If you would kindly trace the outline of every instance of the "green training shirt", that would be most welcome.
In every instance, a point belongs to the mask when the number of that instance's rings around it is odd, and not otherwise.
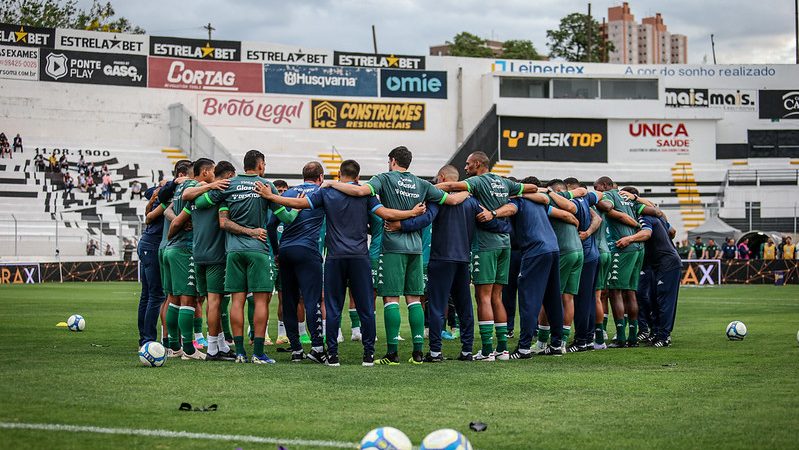
[[[550,222],[555,233],[557,239],[560,252],[558,253],[561,255],[565,255],[576,252],[583,252],[582,242],[580,239],[577,227],[558,219],[550,218]],[[553,208],[557,208],[557,206],[553,200],[549,203]]]
[[[223,230],[220,229],[219,224],[218,211],[228,209],[226,205],[216,206],[204,209],[194,209],[192,213],[193,232],[193,255],[195,263],[210,265],[213,264],[224,264],[226,260],[225,243],[225,236]]]
[[[193,202],[189,202],[182,199],[182,195],[185,190],[198,184],[196,180],[191,179],[184,182],[176,188],[172,201],[173,205],[173,213],[177,216],[184,210],[191,216],[194,208]],[[193,229],[186,231],[185,226],[177,232],[173,238],[169,239],[167,246],[169,248],[187,248],[191,249],[193,245]]]
[[[602,218],[602,222],[597,230],[594,234],[596,238],[597,245],[600,253],[609,253],[609,250],[607,240],[607,220],[604,212],[600,211],[594,207],[591,208]]]
[[[633,243],[622,249],[615,248],[616,241],[623,237],[634,235],[638,229],[608,218],[607,221],[607,244],[611,252],[634,252],[642,249],[641,244],[637,242]],[[638,217],[633,208],[633,202],[626,201],[619,193],[618,189],[614,189],[603,193],[603,200],[607,201],[612,204],[614,209],[628,215],[632,218]]]
[[[405,210],[411,210],[416,204],[428,201],[443,204],[448,194],[409,172],[392,171],[376,175],[365,184],[370,187],[372,195],[379,195],[381,204],[390,209]],[[422,243],[421,230],[409,232],[399,232],[383,233],[382,248],[382,253],[422,254]]]
[[[524,189],[523,185],[489,172],[481,175],[473,176],[465,180],[470,193],[475,196],[481,205],[490,211],[495,210],[507,204],[510,195],[522,195]],[[484,230],[478,227],[475,231],[476,246],[478,251],[483,251],[510,248],[510,237],[508,233],[495,233]]]

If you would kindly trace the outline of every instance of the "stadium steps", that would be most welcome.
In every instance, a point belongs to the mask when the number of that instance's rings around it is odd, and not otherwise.
[[[671,167],[672,179],[675,187],[674,190],[677,196],[681,218],[686,231],[693,229],[701,225],[705,221],[705,217],[694,172],[692,163],[689,161],[677,162]]]
[[[173,166],[177,161],[184,159],[188,159],[188,156],[184,153],[182,149],[176,148],[172,148],[166,147],[168,148],[162,148],[161,151],[168,159]]]
[[[513,169],[513,164],[503,163],[498,161],[498,162],[494,164],[491,170],[494,173],[498,175],[504,176],[506,177],[510,175]]]
[[[321,160],[327,171],[332,177],[337,178],[338,176],[340,166],[343,159],[340,153],[334,150],[333,152],[327,153],[320,153],[317,155]]]

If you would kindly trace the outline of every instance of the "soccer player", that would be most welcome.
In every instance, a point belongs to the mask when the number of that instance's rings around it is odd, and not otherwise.
[[[364,346],[363,366],[374,366],[374,342],[375,332],[374,305],[367,242],[369,216],[373,213],[391,220],[399,220],[421,214],[421,207],[408,211],[391,210],[380,204],[374,196],[353,197],[334,189],[317,189],[304,198],[274,195],[266,186],[259,185],[258,191],[267,200],[299,210],[317,211],[323,213],[327,222],[325,241],[328,252],[325,264],[324,277],[328,348],[327,365],[339,366],[337,338],[346,291],[348,285],[362,326],[362,342]],[[347,160],[341,163],[339,172],[340,182],[358,186],[360,167],[355,160]]]
[[[280,282],[279,264],[276,264],[275,290],[278,297],[278,332],[275,344],[280,345],[289,343],[283,319],[282,306],[282,288]],[[282,234],[284,226],[280,222],[275,229],[273,236],[271,228],[267,228],[270,233],[269,237],[276,262],[278,258],[277,245]],[[273,184],[276,188],[280,196],[290,188],[285,180],[274,180]],[[304,325],[304,311],[301,319],[298,319],[298,323]],[[301,330],[300,337],[302,342],[303,336],[307,337],[307,334],[302,332],[306,330]],[[309,338],[307,343],[310,343]]]
[[[521,253],[512,226],[509,233],[511,246],[508,282],[503,288],[502,295],[502,300],[507,316],[507,338],[511,340],[514,336],[515,317],[517,308],[518,286],[518,279],[520,271],[521,257]],[[518,180],[512,177],[507,177],[512,181],[517,182]]]
[[[212,190],[197,198],[195,202],[196,208],[202,209],[225,203],[226,208],[219,213],[220,227],[226,231],[226,250],[225,291],[232,293],[232,306],[230,314],[236,352],[236,363],[248,363],[243,336],[244,304],[247,293],[252,291],[255,304],[254,319],[254,340],[252,364],[275,364],[274,360],[267,356],[264,351],[266,329],[267,297],[274,291],[273,264],[264,227],[270,210],[286,223],[291,223],[296,216],[296,211],[289,213],[283,206],[264,200],[255,190],[255,183],[259,181],[277,193],[273,185],[262,177],[265,169],[265,156],[258,150],[249,150],[244,157],[244,173],[233,177],[228,188],[223,191]]]
[[[776,246],[772,238],[768,238],[767,242],[763,245],[760,254],[761,258],[765,260],[776,260]]]
[[[705,252],[705,246],[700,236],[697,236],[694,243],[690,246],[688,257],[690,259],[703,259]]]
[[[474,198],[469,197],[462,204],[451,206],[440,206],[435,202],[428,202],[426,213],[418,217],[397,222],[386,222],[386,229],[390,232],[422,230],[432,225],[430,256],[428,269],[429,279],[428,283],[429,339],[430,352],[424,358],[424,362],[440,362],[444,360],[441,341],[450,294],[463,326],[463,331],[460,335],[462,347],[458,360],[472,361],[473,331],[473,312],[470,289],[469,264],[471,245],[478,216],[495,227],[504,226],[504,232],[509,231],[510,226],[506,221],[492,220],[492,216],[485,211]],[[440,168],[435,181],[441,182],[458,181],[459,175],[458,171],[454,166],[448,165]],[[507,216],[514,211],[508,210]]]
[[[424,356],[423,351],[424,315],[420,299],[424,292],[422,264],[422,249],[421,232],[384,233],[382,243],[382,263],[378,268],[378,294],[384,298],[384,317],[387,340],[387,354],[376,363],[386,365],[399,365],[398,346],[398,337],[400,325],[399,297],[404,295],[408,306],[409,320],[412,335],[413,351],[410,362],[422,365]],[[412,158],[412,153],[403,145],[392,150],[388,156],[389,171],[376,175],[364,185],[357,185],[345,183],[331,183],[331,187],[353,196],[378,195],[383,205],[387,208],[408,212],[421,202],[430,201],[452,205],[462,203],[468,195],[450,195],[408,171]],[[423,202],[420,209],[424,209]]]
[[[171,228],[180,227],[190,218],[193,230],[193,256],[198,294],[207,297],[208,350],[206,360],[218,360],[231,361],[235,360],[235,354],[226,343],[222,329],[221,319],[222,299],[225,294],[224,286],[225,270],[225,246],[224,233],[219,226],[219,206],[203,209],[194,209],[190,216],[185,210],[171,223]],[[229,186],[229,179],[235,176],[235,169],[230,162],[220,161],[216,166],[201,159],[195,165],[195,172],[201,174],[202,182],[196,186],[184,190],[182,196],[184,200],[191,201],[212,189],[223,190]],[[206,172],[213,171],[213,182],[206,181],[212,177]]]
[[[716,244],[714,239],[709,239],[708,244],[705,248],[705,251],[702,257],[704,259],[721,259],[721,251],[717,244]]]
[[[727,238],[725,242],[722,246],[722,255],[725,260],[731,260],[736,258],[736,253],[737,249],[733,238]]]
[[[507,316],[502,301],[502,289],[508,282],[510,258],[510,237],[508,233],[495,233],[479,229],[476,233],[477,248],[472,255],[472,280],[475,287],[475,297],[477,301],[477,314],[482,346],[481,352],[474,356],[479,360],[492,361],[496,359],[509,360],[507,348]],[[463,181],[442,183],[437,186],[447,192],[468,191],[493,215],[497,209],[507,204],[509,196],[537,192],[537,186],[517,183],[489,172],[489,159],[485,153],[477,151],[467,157],[465,171],[471,176]],[[495,355],[492,338],[496,327],[497,347]]]
[[[597,276],[595,284],[595,325],[594,342],[593,346],[594,350],[603,350],[608,348],[605,342],[608,317],[606,289],[610,266],[611,256],[607,240],[608,230],[606,216],[604,212],[600,211],[594,207],[594,211],[600,216],[601,222],[599,230],[595,233],[597,246],[599,253],[599,262]]]
[[[141,293],[138,310],[138,319],[139,341],[140,346],[148,342],[157,340],[157,324],[160,311],[165,299],[160,277],[160,266],[158,258],[158,247],[163,231],[163,210],[157,202],[157,192],[160,187],[154,187],[147,190],[144,195],[148,202],[144,210],[148,213],[157,211],[157,218],[147,221],[147,225],[138,243],[137,251],[140,262]]]
[[[544,194],[542,189],[542,193],[526,194],[522,197],[511,198],[509,206],[499,208],[513,207],[517,211],[511,220],[522,254],[518,284],[520,328],[518,347],[509,355],[510,359],[529,359],[533,356],[532,342],[537,319],[540,315],[543,307],[552,329],[551,342],[540,354],[557,356],[565,353],[563,343],[563,307],[561,297],[559,250],[555,233],[550,218],[565,221],[576,227],[579,221],[570,213],[550,206],[551,198]],[[539,181],[534,177],[529,177],[523,180],[524,184],[538,185]],[[539,333],[545,332],[540,329]]]
[[[643,259],[643,248],[640,243],[634,242],[622,248],[617,248],[616,244],[622,237],[631,236],[637,232],[638,223],[633,217],[632,203],[622,198],[613,181],[608,176],[602,176],[594,184],[595,190],[603,193],[603,198],[597,204],[597,208],[605,212],[608,220],[608,243],[612,258],[608,285],[616,330],[616,336],[608,348],[637,347],[638,320],[637,322],[638,311],[636,295]],[[625,323],[625,313],[628,317],[630,332],[628,339]]]
[[[792,242],[790,235],[785,238],[785,242],[783,246],[782,257],[785,260],[791,260],[795,259],[795,253],[796,246]]]

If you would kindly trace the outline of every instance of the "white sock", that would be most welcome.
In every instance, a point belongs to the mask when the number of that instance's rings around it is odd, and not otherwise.
[[[225,353],[230,351],[230,347],[229,346],[225,340],[223,331],[222,333],[221,332],[217,337],[217,344],[219,351],[225,352]]]
[[[524,355],[531,353],[531,349],[525,349],[519,348],[518,351],[522,354],[526,354]]]
[[[214,355],[218,353],[218,346],[217,342],[218,338],[217,336],[209,335],[207,339],[208,341],[208,349],[207,354],[210,355]]]
[[[201,333],[194,333],[194,338],[195,340],[199,340],[203,338],[205,336]]]
[[[353,335],[362,333],[361,332],[360,327],[353,327],[351,330]]]
[[[324,347],[322,346],[318,346],[320,347],[312,347],[312,350],[316,352],[322,352],[324,351]]]
[[[326,321],[322,321],[322,335],[325,336],[326,336]]]
[[[278,336],[286,336],[286,331],[285,326],[283,321],[278,321]]]
[[[299,322],[298,324],[299,334],[302,335],[307,334],[307,331],[305,322]]]
[[[441,352],[436,352],[430,351],[430,355],[433,357],[437,357],[441,355]]]

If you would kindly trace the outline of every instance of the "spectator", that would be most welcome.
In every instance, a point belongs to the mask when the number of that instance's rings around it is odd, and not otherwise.
[[[68,169],[69,165],[69,163],[67,159],[66,154],[62,154],[62,155],[59,159],[59,166],[62,173],[66,173]]]
[[[722,247],[722,255],[723,259],[736,259],[736,246],[734,242],[733,238],[727,238],[725,243]]]
[[[4,141],[0,142],[0,158],[5,158],[6,153],[8,155],[9,159],[13,159],[13,156],[8,141]]]
[[[689,248],[688,258],[690,259],[694,258],[697,259],[701,259],[704,254],[705,247],[700,236],[697,236],[693,245]]]
[[[110,243],[106,245],[105,253],[105,256],[112,256],[113,254],[113,250],[111,247]]]
[[[83,155],[81,153],[81,156],[78,162],[77,168],[79,173],[84,173],[86,170],[86,163]]]
[[[746,238],[738,245],[738,259],[747,260],[749,260],[751,256],[748,244],[750,239]]]
[[[78,186],[81,191],[82,192],[86,192],[86,187],[87,189],[86,182],[86,177],[81,171],[78,176]]]
[[[87,256],[95,256],[97,249],[98,251],[98,246],[97,242],[93,239],[90,239],[86,247],[86,252]]]
[[[51,154],[49,158],[49,168],[51,172],[56,172],[58,166],[57,165],[58,163],[56,158],[54,154]]]
[[[767,242],[763,246],[761,250],[761,259],[768,260],[773,260],[777,259],[777,254],[776,256],[777,251],[776,246],[772,238],[768,238]]]
[[[87,191],[89,195],[89,199],[94,199],[95,194],[96,192],[96,188],[95,184],[94,179],[91,175],[87,175],[86,180],[86,191]]]
[[[702,259],[721,259],[721,252],[720,248],[716,244],[714,239],[709,239],[708,245],[706,246],[703,254]]]
[[[142,187],[141,183],[137,180],[136,180],[132,182],[131,189],[131,200],[133,200],[135,195],[140,199],[144,198],[143,197]]]
[[[64,186],[65,194],[69,194],[71,193],[73,188],[74,188],[74,183],[73,179],[69,173],[67,172],[64,176]]]
[[[22,139],[19,133],[15,136],[15,137],[13,141],[13,151],[16,152],[18,148],[21,153],[23,152],[23,146]]]
[[[124,242],[123,254],[123,258],[125,262],[132,262],[132,257],[133,251],[137,249],[133,242],[133,239],[129,239],[125,238],[123,242]]]
[[[683,240],[685,241],[680,241],[678,242],[676,247],[678,254],[679,255],[681,259],[688,259],[688,257],[690,250],[687,240]]]
[[[34,158],[34,163],[36,170],[40,172],[44,172],[46,168],[43,155],[40,152],[39,154],[37,149],[37,153]]]
[[[783,246],[782,259],[789,260],[793,260],[796,256],[796,251],[795,253],[796,248],[794,244],[792,244],[792,238],[789,236],[785,237],[785,242]]]
[[[107,163],[104,163],[102,167],[102,174],[103,176],[111,174],[110,173]]]
[[[110,175],[106,173],[102,179],[102,185],[103,195],[107,201],[111,201],[112,185],[112,181]]]
[[[96,169],[93,162],[91,162],[88,167],[87,170],[87,174],[93,177],[95,176]]]
[[[4,132],[0,132],[0,143],[8,141],[6,136]]]

